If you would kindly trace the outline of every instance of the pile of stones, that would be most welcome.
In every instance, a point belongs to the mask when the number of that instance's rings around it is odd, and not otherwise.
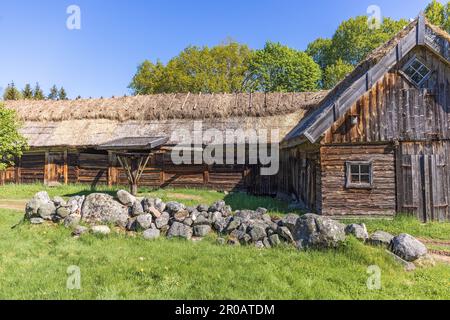
[[[112,225],[134,233],[141,233],[144,239],[151,240],[164,236],[169,238],[200,239],[214,233],[218,235],[218,243],[236,246],[251,245],[261,248],[269,248],[284,244],[293,245],[300,249],[319,249],[336,248],[343,244],[350,235],[369,245],[384,246],[409,268],[409,263],[427,256],[427,249],[422,243],[410,235],[402,234],[396,237],[383,231],[378,231],[369,236],[365,224],[346,225],[326,217],[313,214],[298,215],[290,213],[282,218],[272,218],[265,208],[235,211],[222,200],[210,205],[199,205],[195,207],[189,207],[177,202],[165,202],[157,198],[138,198],[121,189],[114,197],[108,194],[96,193],[85,196],[75,196],[66,201],[59,197],[51,199],[46,192],[38,192],[26,205],[25,219],[34,224],[41,224],[47,221],[64,224],[64,226],[73,230],[73,235],[77,237],[89,232],[97,234],[110,234]]]

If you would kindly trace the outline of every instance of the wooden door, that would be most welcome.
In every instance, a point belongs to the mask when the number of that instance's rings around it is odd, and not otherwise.
[[[48,154],[47,177],[47,183],[65,183],[65,157],[64,153],[50,153]]]
[[[414,215],[422,221],[445,220],[448,215],[449,206],[448,205],[448,192],[446,162],[444,156],[439,154],[421,154],[417,155],[401,155],[400,173],[398,191],[398,198],[399,206],[398,210],[402,213],[409,213]]]

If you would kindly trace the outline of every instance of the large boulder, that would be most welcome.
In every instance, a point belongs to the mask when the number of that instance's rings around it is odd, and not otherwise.
[[[136,231],[143,231],[151,228],[152,224],[152,215],[150,214],[142,214],[137,217],[135,223],[136,227]]]
[[[111,233],[111,229],[107,226],[102,225],[98,226],[94,226],[91,228],[91,232],[94,234],[103,235],[107,235]]]
[[[116,195],[120,203],[126,206],[130,206],[129,207],[133,206],[136,201],[136,197],[132,195],[128,192],[124,190],[119,190]]]
[[[163,212],[160,217],[159,217],[155,220],[155,224],[158,229],[164,228],[163,227],[168,225],[170,220],[170,216],[169,213],[165,212]]]
[[[167,234],[168,238],[178,237],[183,238],[190,240],[192,237],[193,232],[192,228],[184,224],[178,222],[174,222],[169,229]]]
[[[267,237],[266,229],[267,227],[262,223],[254,223],[250,230],[249,234],[254,242],[260,241]]]
[[[346,227],[345,231],[347,235],[352,235],[357,239],[364,242],[368,240],[369,237],[366,226],[365,224],[351,224]]]
[[[85,196],[76,196],[72,197],[67,201],[66,206],[69,210],[71,215],[73,214],[82,216],[81,215],[82,205],[83,205],[85,198]]]
[[[208,225],[196,225],[198,226],[194,226],[193,231],[195,236],[200,237],[204,237],[208,235],[211,232],[212,228]]]
[[[408,262],[412,262],[426,255],[427,255],[428,251],[425,245],[415,238],[408,234],[402,234],[393,238],[390,245],[390,250],[396,255]]]
[[[49,219],[52,214],[55,214],[56,208],[54,204],[51,200],[47,192],[43,191],[35,194],[31,200],[26,204],[25,216],[28,220],[32,218],[36,218]],[[39,212],[39,211],[42,206],[44,208]]]
[[[100,223],[113,224],[122,227],[126,227],[129,217],[128,212],[128,208],[114,200],[112,196],[106,194],[100,193],[94,193],[87,196],[83,204],[82,211],[82,221],[91,224],[96,224]]]
[[[388,247],[394,237],[392,234],[382,231],[376,231],[369,237],[368,242],[370,244],[376,246],[381,246]]]
[[[299,249],[310,248],[337,248],[346,238],[345,229],[345,225],[329,218],[313,214],[307,214],[298,218],[296,225],[292,234],[297,246]]]
[[[166,210],[169,214],[173,215],[179,212],[180,211],[185,209],[185,207],[183,204],[173,201],[172,202],[168,202],[166,205]]]
[[[282,225],[288,228],[291,232],[291,233],[294,232],[297,222],[300,217],[299,215],[295,214],[287,214],[281,221]]]
[[[160,237],[161,231],[157,229],[147,229],[149,230],[144,231],[143,235],[144,239],[149,240],[154,240]]]

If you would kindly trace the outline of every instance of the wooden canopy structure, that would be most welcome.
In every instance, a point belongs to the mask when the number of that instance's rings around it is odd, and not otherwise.
[[[105,150],[115,154],[121,166],[126,174],[130,187],[131,194],[137,195],[139,181],[150,159],[152,152],[167,143],[169,139],[166,137],[124,137],[126,138],[117,139],[103,144],[98,147],[99,150]]]

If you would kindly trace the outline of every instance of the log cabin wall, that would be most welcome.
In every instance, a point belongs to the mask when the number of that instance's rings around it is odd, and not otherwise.
[[[327,144],[375,142],[406,141],[427,141],[439,139],[450,139],[450,68],[440,60],[438,56],[421,47],[415,49],[405,57],[404,64],[414,56],[418,57],[432,72],[431,77],[419,88],[409,82],[400,72],[402,65],[388,73],[364,95],[341,117],[335,123],[325,134],[322,143]],[[358,121],[355,125],[352,119]]]
[[[278,192],[293,196],[298,200],[301,200],[308,209],[320,213],[322,206],[321,172],[319,146],[306,144],[293,148],[282,149],[280,155],[280,170],[278,176]]]
[[[322,208],[321,212],[323,215],[342,216],[376,216],[381,217],[390,216],[394,216],[396,211],[396,189],[395,166],[395,148],[391,145],[385,144],[383,145],[344,145],[324,146],[320,148],[321,168],[322,200]],[[346,165],[348,161],[368,161],[372,163],[373,171],[373,180],[372,187],[364,189],[356,188],[347,188],[346,184],[347,178]]]

